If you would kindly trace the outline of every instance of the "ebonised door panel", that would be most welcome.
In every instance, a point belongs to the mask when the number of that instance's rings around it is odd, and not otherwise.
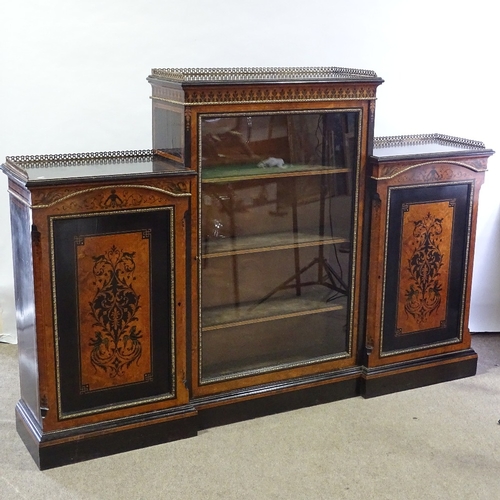
[[[462,329],[468,244],[471,216],[471,182],[447,185],[398,187],[389,188],[388,205],[388,224],[385,259],[385,276],[383,294],[383,326],[381,352],[382,356],[439,344],[460,341]]]
[[[56,368],[60,418],[120,407],[127,404],[171,398],[175,397],[175,358],[173,354],[175,315],[175,309],[172,305],[175,281],[174,262],[174,206],[160,208],[86,214],[50,218],[50,231],[52,256]]]

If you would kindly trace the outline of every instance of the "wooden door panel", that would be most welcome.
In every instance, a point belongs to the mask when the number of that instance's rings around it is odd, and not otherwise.
[[[175,359],[172,348],[174,340],[175,309],[172,305],[174,294],[174,236],[173,231],[174,207],[157,208],[115,212],[107,212],[51,218],[51,229],[54,302],[54,319],[56,343],[56,365],[61,418],[89,412],[113,409],[134,400],[175,398]]]
[[[384,314],[381,355],[395,354],[399,351],[417,349],[435,344],[457,342],[461,340],[469,234],[471,221],[471,182],[456,184],[389,188],[389,216],[385,255]]]

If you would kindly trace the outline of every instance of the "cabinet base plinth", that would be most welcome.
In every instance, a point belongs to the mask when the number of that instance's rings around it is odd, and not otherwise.
[[[420,387],[467,377],[475,375],[477,367],[477,355],[473,349],[467,349],[462,351],[444,354],[406,362],[396,363],[374,368],[364,368],[361,383],[361,393],[363,397],[368,398]]]
[[[17,431],[39,468],[43,470],[195,436],[199,430],[278,413],[335,401],[361,395],[367,398],[471,376],[476,373],[477,355],[471,348],[463,351],[371,368],[355,367],[332,374],[323,374],[259,386],[193,399],[190,404],[170,409],[77,427],[69,429],[44,433],[31,411],[21,399],[16,406],[16,417]]]
[[[193,401],[198,411],[200,428],[203,429],[274,414],[359,396],[359,385],[360,369],[358,367],[345,370],[340,370],[337,374],[319,375],[262,386],[198,399]]]
[[[191,406],[178,407],[174,410],[156,412],[152,415],[139,415],[110,422],[105,422],[63,431],[43,433],[30,411],[21,399],[16,406],[16,423],[17,431],[38,467],[43,470],[128,451],[195,436],[197,432],[197,413]]]

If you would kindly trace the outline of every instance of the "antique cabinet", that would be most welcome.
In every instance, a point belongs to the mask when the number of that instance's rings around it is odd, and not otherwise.
[[[214,70],[154,69],[148,79],[152,86],[153,147],[156,154],[187,165],[198,173],[197,244],[197,268],[193,275],[193,308],[191,335],[192,356],[191,375],[192,402],[198,410],[200,427],[357,394],[359,372],[358,352],[364,316],[361,302],[365,285],[363,280],[365,165],[371,150],[376,88],[383,81],[370,71],[335,68],[212,69]]]
[[[491,151],[479,143],[438,135],[373,139],[376,91],[382,81],[373,71],[339,68],[246,68],[238,69],[153,69],[148,79],[152,89],[152,150],[7,158],[2,168],[9,178],[19,346],[21,398],[16,408],[18,432],[41,469],[195,435],[202,428],[362,394],[366,397],[474,374],[476,361],[467,326],[478,193]]]
[[[196,431],[186,385],[187,263],[190,250],[189,229],[194,173],[148,151],[114,153],[57,155],[8,158],[3,168],[9,179],[19,346],[21,397],[16,409],[18,431],[40,468],[47,468],[115,452],[193,435]]]
[[[476,372],[477,354],[472,350],[468,322],[478,197],[487,166],[487,159],[493,152],[479,142],[435,134],[376,138],[370,163],[372,207],[367,328],[366,333],[366,356],[364,361],[362,392],[367,397],[472,375]]]

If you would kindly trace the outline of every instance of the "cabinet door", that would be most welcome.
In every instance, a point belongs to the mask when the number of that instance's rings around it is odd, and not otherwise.
[[[41,261],[34,264],[42,270],[37,307],[44,316],[39,334],[40,351],[45,358],[40,361],[40,397],[46,404],[43,426],[46,431],[173,408],[189,401],[186,383],[186,333],[187,287],[186,272],[187,226],[185,219],[190,207],[190,193],[186,191],[176,193],[168,182],[158,180],[154,186],[106,185],[83,189],[79,186],[72,187],[69,194],[61,195],[61,188],[54,188],[54,192],[43,193],[43,199],[62,199],[48,206],[34,209],[34,223],[39,235]]]
[[[470,234],[472,186],[472,182],[388,188],[388,219],[385,282],[383,297],[384,320],[382,328],[381,357],[420,349],[461,342],[463,330],[468,252]]]
[[[200,195],[201,317],[199,379],[201,385],[237,379],[260,374],[349,358],[352,353],[352,288],[356,250],[355,227],[361,117],[360,110],[202,115],[199,122],[201,191]]]
[[[50,218],[50,232],[53,243],[52,263],[55,310],[56,366],[59,375],[60,397],[60,416],[65,418],[105,407],[113,408],[134,400],[171,398],[175,396],[174,383],[175,363],[172,355],[175,339],[174,274],[174,207],[118,212],[84,214]]]
[[[409,362],[460,351],[469,356],[470,338],[467,326],[470,295],[478,196],[486,164],[482,158],[450,159],[419,159],[379,161],[375,166],[376,183],[372,207],[372,228],[370,250],[369,302],[366,343],[368,354],[366,361],[369,368]]]

